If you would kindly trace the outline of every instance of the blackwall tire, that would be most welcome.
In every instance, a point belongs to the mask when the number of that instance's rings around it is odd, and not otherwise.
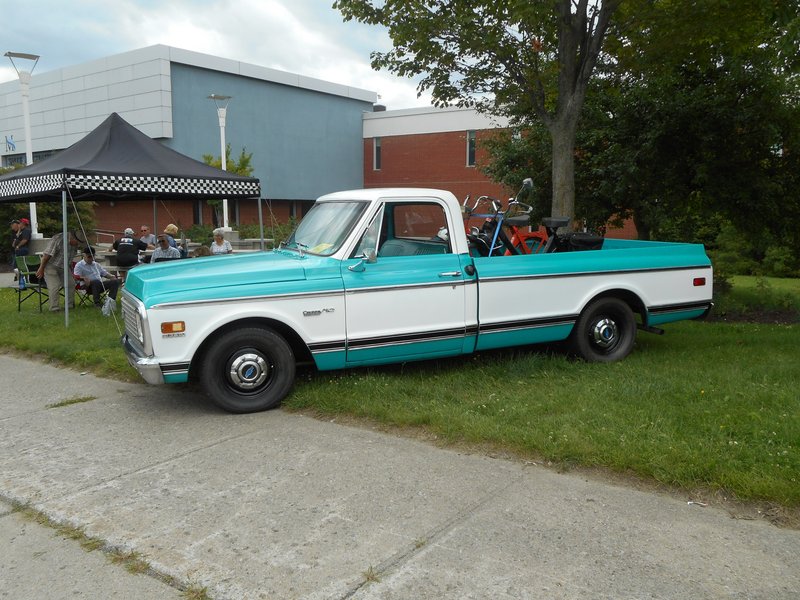
[[[573,353],[589,362],[613,362],[625,358],[633,348],[637,331],[635,318],[631,309],[625,302],[616,298],[600,298],[590,303],[580,315],[570,336],[570,346]]]
[[[295,375],[295,360],[291,348],[282,336],[267,328],[242,328],[225,333],[215,341],[205,357],[200,378],[204,389],[214,403],[225,410],[235,413],[249,413],[267,410],[278,406],[291,389]]]

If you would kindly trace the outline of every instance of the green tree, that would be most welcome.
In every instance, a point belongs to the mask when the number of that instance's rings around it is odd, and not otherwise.
[[[430,90],[436,105],[474,106],[483,111],[509,116],[518,126],[530,125],[536,118],[543,124],[551,138],[552,193],[551,214],[572,217],[574,213],[574,143],[588,84],[595,68],[610,21],[621,0],[592,1],[578,0],[335,0],[333,6],[342,12],[344,18],[387,27],[394,46],[389,52],[372,52],[372,68],[383,68],[402,76],[422,76],[418,91]]]
[[[226,146],[226,171],[234,174],[251,177],[254,169],[252,165],[252,153],[246,153],[246,149],[243,147],[237,160],[231,160],[231,147],[228,143]],[[207,200],[209,205],[213,207],[215,226],[219,226],[222,221],[222,199]],[[222,168],[222,162],[221,157],[216,157],[210,154],[207,154],[202,157],[204,163],[217,168]]]
[[[721,223],[730,221],[759,247],[776,238],[796,248],[798,205],[798,132],[797,53],[785,49],[797,46],[797,12],[778,9],[798,2],[704,3],[703,10],[688,0],[641,4],[635,19],[629,17],[632,1],[622,5],[606,46],[614,55],[599,66],[603,76],[594,79],[587,94],[582,125],[576,140],[576,215],[592,226],[611,216],[634,218],[641,237],[648,239],[653,236],[713,242]],[[519,178],[545,160],[542,128],[530,127],[520,136],[503,135],[488,143],[493,159],[489,171],[495,179]]]

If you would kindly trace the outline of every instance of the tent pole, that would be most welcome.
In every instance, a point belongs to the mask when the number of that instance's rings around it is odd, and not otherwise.
[[[157,199],[154,195],[153,200],[153,228],[150,233],[156,233],[157,229]]]
[[[62,218],[63,264],[63,282],[65,298],[65,308],[64,312],[65,318],[65,328],[69,328],[69,293],[67,288],[68,284],[68,275],[71,277],[69,270],[69,235],[67,229],[67,199],[66,186],[62,190]],[[58,290],[50,290],[49,293],[54,293],[58,294]]]
[[[260,241],[260,248],[262,252],[265,251],[264,227],[263,220],[263,215],[261,201],[259,197],[257,201],[258,203],[258,215],[259,219]]]

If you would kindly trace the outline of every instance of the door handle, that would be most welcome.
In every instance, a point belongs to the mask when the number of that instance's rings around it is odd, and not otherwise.
[[[439,273],[438,277],[442,278],[447,277],[459,277],[462,275],[461,271],[453,271],[451,272],[447,272]]]

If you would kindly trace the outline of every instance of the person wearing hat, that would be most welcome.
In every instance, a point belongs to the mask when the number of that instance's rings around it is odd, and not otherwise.
[[[15,246],[16,238],[19,228],[20,223],[18,219],[13,219],[10,223],[11,232],[10,237],[11,245],[10,260],[10,264],[12,268],[16,268],[15,251]],[[16,275],[15,280],[16,282]]]
[[[139,252],[147,249],[147,244],[139,239],[134,237],[134,232],[132,228],[125,228],[123,235],[119,240],[115,240],[113,244],[113,248],[117,253],[117,265],[121,267],[132,267],[139,264]]]
[[[74,296],[75,288],[72,274],[68,273],[65,280],[63,245],[63,233],[58,233],[51,238],[42,256],[41,262],[36,274],[40,280],[43,276],[48,289],[50,312],[60,311],[59,302],[59,293],[62,288],[65,290],[66,300],[70,308],[74,308]],[[68,233],[69,239],[68,244],[70,248],[75,248],[87,242],[79,236],[78,232],[72,230]]]
[[[19,222],[14,240],[12,244],[14,252],[14,257],[19,256],[26,256],[29,254],[30,248],[31,233],[30,222],[27,218],[20,218]]]
[[[92,293],[94,304],[97,307],[102,307],[101,295],[104,290],[107,291],[110,297],[115,300],[121,283],[120,279],[111,274],[94,261],[94,249],[90,247],[85,247],[83,255],[83,259],[75,265],[73,273],[75,277],[81,279],[84,283],[85,288]]]
[[[173,224],[168,224],[165,228],[163,233],[166,235],[170,246],[177,248],[177,243],[175,240],[175,236],[177,236],[179,231],[177,226]]]

